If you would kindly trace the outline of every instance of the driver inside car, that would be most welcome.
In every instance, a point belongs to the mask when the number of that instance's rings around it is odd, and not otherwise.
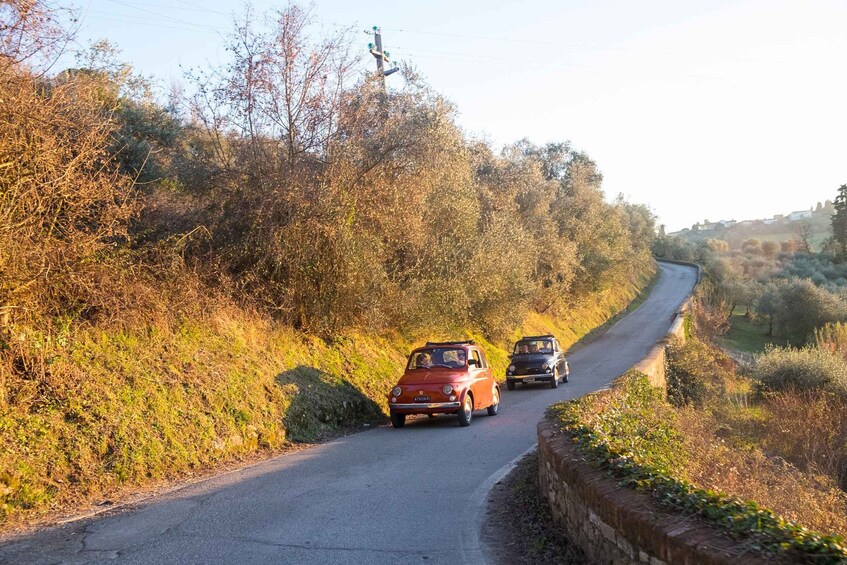
[[[420,353],[417,357],[415,365],[416,368],[429,368],[432,363],[429,354],[425,353]]]

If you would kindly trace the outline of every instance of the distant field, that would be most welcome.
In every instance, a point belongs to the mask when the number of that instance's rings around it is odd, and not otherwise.
[[[743,313],[734,313],[730,320],[731,328],[723,337],[722,341],[726,347],[739,351],[753,353],[760,353],[764,351],[766,345],[777,342],[766,335],[767,331],[767,326],[763,324],[753,322],[746,318]]]
[[[693,232],[689,232],[680,236],[691,241],[701,241],[711,238],[728,241],[733,248],[738,248],[745,239],[756,239],[760,241],[775,241],[780,242],[788,240],[800,240],[794,225],[789,224],[784,226],[784,231],[760,233],[753,228],[741,228],[735,227],[724,230]],[[814,251],[820,251],[823,243],[830,235],[830,229],[812,224],[811,242]]]
[[[745,237],[745,239],[757,239],[761,241],[777,241],[779,242],[794,239],[799,239],[799,236],[795,232],[788,231],[784,232],[769,234],[750,234],[749,237]],[[820,232],[816,233],[812,233],[811,242],[814,250],[819,251],[823,243],[830,235],[826,232]]]

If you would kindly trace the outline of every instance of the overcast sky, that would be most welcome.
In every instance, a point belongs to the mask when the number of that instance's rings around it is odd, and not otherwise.
[[[332,0],[313,3],[315,19],[329,26],[356,26],[365,64],[373,65],[366,46],[373,39],[363,32],[374,25],[382,26],[385,46],[394,58],[413,63],[435,89],[458,105],[460,125],[472,135],[485,137],[496,147],[525,137],[537,143],[568,140],[594,158],[604,174],[604,190],[610,198],[621,192],[630,200],[648,204],[671,231],[705,219],[753,219],[805,208],[835,195],[838,186],[847,181],[847,0],[661,1],[541,0],[435,0],[387,3]],[[124,59],[165,85],[180,81],[184,69],[223,59],[223,38],[242,3],[219,0],[77,0],[83,19],[79,34],[79,44],[106,37],[122,49]],[[279,6],[283,3],[259,0],[253,3],[259,12]],[[394,74],[388,84],[403,80]]]

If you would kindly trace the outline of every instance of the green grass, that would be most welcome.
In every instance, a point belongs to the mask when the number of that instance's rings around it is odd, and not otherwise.
[[[724,346],[741,352],[758,353],[763,352],[767,344],[775,343],[774,339],[766,335],[768,328],[764,323],[754,322],[749,319],[742,313],[735,312],[730,319],[731,326],[729,331],[724,335],[722,339]]]

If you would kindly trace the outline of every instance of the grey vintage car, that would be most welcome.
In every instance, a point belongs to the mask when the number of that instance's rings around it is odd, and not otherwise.
[[[564,382],[569,382],[569,365],[557,339],[551,335],[543,335],[539,336],[526,336],[516,342],[514,348],[506,374],[506,382],[508,390],[514,390],[516,383],[548,382],[552,388],[557,388],[560,380]]]

